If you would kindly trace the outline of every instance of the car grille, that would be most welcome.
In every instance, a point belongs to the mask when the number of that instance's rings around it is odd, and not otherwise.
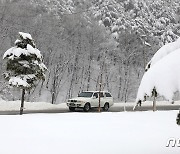
[[[77,102],[77,100],[68,100],[68,102]]]

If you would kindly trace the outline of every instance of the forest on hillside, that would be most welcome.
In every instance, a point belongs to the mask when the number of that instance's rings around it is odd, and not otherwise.
[[[31,34],[35,41],[38,49],[41,51],[44,58],[43,60],[48,69],[46,76],[46,81],[38,83],[33,89],[26,94],[26,99],[33,101],[47,101],[53,103],[60,103],[65,101],[72,96],[76,96],[79,92],[87,90],[99,90],[99,83],[102,82],[102,88],[111,92],[116,101],[131,101],[135,100],[138,87],[145,70],[146,65],[157,50],[166,43],[174,41],[180,36],[180,0],[0,0],[0,53],[2,58],[5,51],[14,45],[19,32],[26,32]],[[20,95],[19,90],[11,87],[5,81],[2,75],[0,75],[0,97],[11,100],[19,99]],[[0,57],[0,74],[6,70],[4,60]]]

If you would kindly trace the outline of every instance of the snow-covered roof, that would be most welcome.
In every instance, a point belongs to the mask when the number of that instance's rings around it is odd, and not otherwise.
[[[138,91],[136,101],[137,102],[140,100],[144,100],[144,96],[151,96],[153,88],[155,88],[157,92],[160,96],[164,96],[167,100],[172,101],[173,99],[174,92],[179,91],[180,91],[180,49],[178,49],[168,54],[168,56],[163,57],[161,60],[157,61],[155,65],[154,65],[145,73],[143,77],[140,85]]]
[[[23,37],[23,39],[27,39],[27,38],[31,40],[32,40],[32,37],[29,33],[19,32],[19,35]]]
[[[173,42],[166,44],[159,49],[154,55],[148,64],[147,63],[146,70],[148,70],[148,66],[150,65],[150,67],[153,65],[162,58],[172,52],[179,48],[180,48],[180,38],[178,39],[174,42]]]

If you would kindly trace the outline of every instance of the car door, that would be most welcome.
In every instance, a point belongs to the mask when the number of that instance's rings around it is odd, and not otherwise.
[[[103,92],[100,92],[100,106],[103,107],[105,103],[105,99],[104,94]],[[98,102],[98,107],[99,105],[99,100]]]
[[[91,103],[91,107],[97,107],[98,105],[98,99],[99,101],[98,96],[98,92],[95,92],[93,95]]]
[[[110,93],[106,92],[105,91],[106,102],[108,102],[111,107],[113,104],[113,99]]]

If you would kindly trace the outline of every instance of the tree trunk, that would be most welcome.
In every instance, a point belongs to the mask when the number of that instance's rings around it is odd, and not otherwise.
[[[90,60],[87,72],[88,72],[88,79],[87,83],[88,81],[87,86],[87,92],[89,90],[90,84],[91,72],[90,73],[91,69],[91,58]]]
[[[127,70],[128,68],[127,72],[128,74],[127,75],[126,84],[125,82],[126,87],[124,96],[125,104],[127,102],[128,98],[128,92],[129,86],[130,74],[130,70],[128,65]]]
[[[22,96],[21,101],[20,114],[21,116],[23,114],[24,102],[25,90],[26,89],[22,89]]]
[[[51,92],[52,97],[51,100],[51,104],[54,104],[55,100],[56,86],[56,75],[54,71],[54,73],[53,82]]]
[[[156,102],[157,92],[155,88],[154,88],[152,92],[153,100],[153,110],[155,113],[156,109]]]
[[[118,100],[120,100],[120,98],[122,94],[121,95],[122,89],[121,91],[122,87],[122,79],[121,75],[122,77],[121,73],[122,69],[122,64],[123,66],[122,62],[120,63],[119,64],[119,70],[118,68],[119,72],[119,79],[118,92]]]
[[[155,113],[156,109],[156,97],[154,95],[153,102],[153,110]]]

